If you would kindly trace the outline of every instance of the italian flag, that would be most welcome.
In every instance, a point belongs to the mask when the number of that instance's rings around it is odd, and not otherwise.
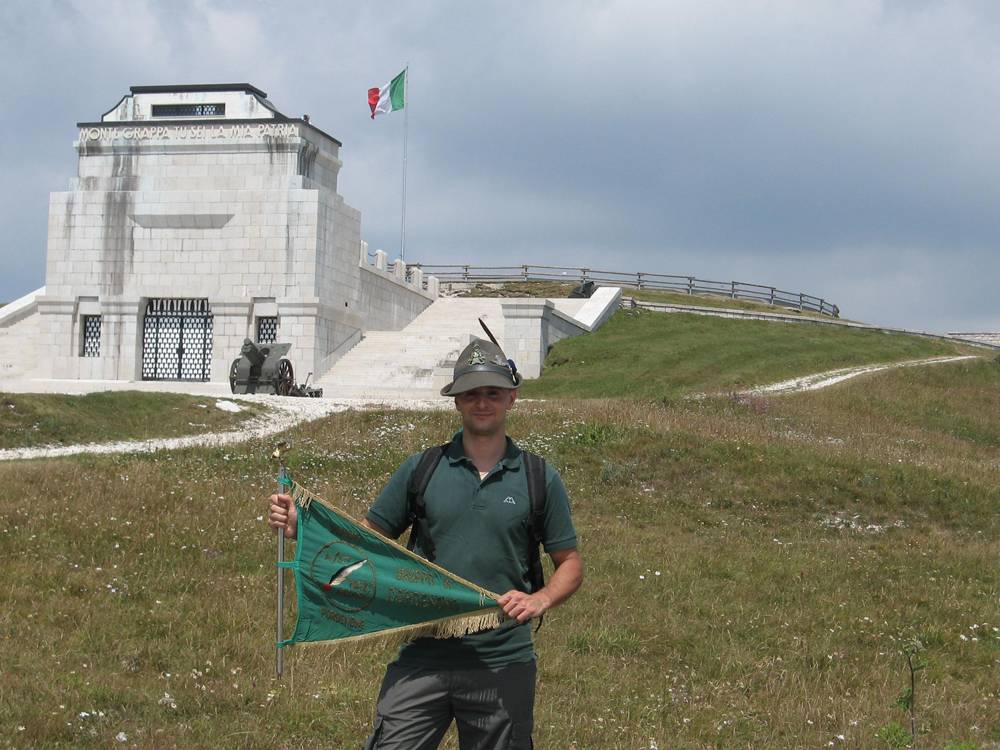
[[[371,112],[371,118],[375,119],[376,115],[383,114],[402,109],[404,105],[406,82],[406,69],[382,87],[376,87],[368,89],[368,101]]]

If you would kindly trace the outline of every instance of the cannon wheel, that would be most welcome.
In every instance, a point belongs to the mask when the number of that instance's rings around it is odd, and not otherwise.
[[[238,358],[233,360],[230,370],[229,377],[230,384],[232,393],[235,393],[237,373],[238,373],[238,368],[241,360],[242,359]]]
[[[288,359],[283,358],[279,360],[275,384],[275,394],[285,396],[289,395],[295,384],[292,365]]]

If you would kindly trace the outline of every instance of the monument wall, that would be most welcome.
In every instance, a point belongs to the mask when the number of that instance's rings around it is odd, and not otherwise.
[[[57,378],[226,380],[244,337],[270,336],[294,344],[289,355],[301,380],[309,370],[320,375],[360,330],[405,325],[437,295],[361,262],[361,217],[337,192],[341,144],[305,120],[285,118],[252,86],[241,84],[218,87],[137,87],[99,122],[79,124],[77,173],[68,191],[51,194],[45,293],[39,297],[39,375]],[[206,120],[201,111],[236,113]],[[157,106],[172,119],[149,119]],[[195,111],[199,119],[176,119]]]

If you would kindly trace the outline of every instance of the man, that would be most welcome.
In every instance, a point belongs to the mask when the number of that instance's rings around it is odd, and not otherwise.
[[[522,452],[506,435],[506,417],[515,403],[521,379],[498,346],[476,338],[460,355],[451,383],[440,392],[453,398],[463,426],[444,450],[424,491],[425,518],[421,520],[415,551],[426,556],[432,548],[435,563],[491,591],[504,592],[498,601],[509,620],[497,629],[453,639],[420,638],[402,647],[397,661],[388,666],[378,700],[374,728],[364,750],[431,750],[437,747],[452,720],[456,720],[461,750],[530,750],[536,667],[529,622],[573,595],[582,582],[582,568],[565,488],[557,473],[546,465],[543,544],[556,569],[539,591],[530,591],[531,504]],[[408,486],[422,454],[414,454],[398,468],[363,520],[364,525],[394,540],[410,525]],[[288,495],[272,495],[269,524],[294,537],[297,515]]]

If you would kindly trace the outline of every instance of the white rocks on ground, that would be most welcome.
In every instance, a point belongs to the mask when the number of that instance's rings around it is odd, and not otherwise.
[[[330,414],[351,409],[361,410],[402,408],[426,411],[453,408],[452,400],[443,398],[436,400],[367,400],[296,398],[265,395],[234,396],[234,400],[266,404],[268,413],[250,419],[231,430],[170,438],[27,448],[19,448],[0,450],[0,460],[44,458],[82,454],[143,453],[191,447],[231,444],[281,433],[301,423],[324,417]]]

